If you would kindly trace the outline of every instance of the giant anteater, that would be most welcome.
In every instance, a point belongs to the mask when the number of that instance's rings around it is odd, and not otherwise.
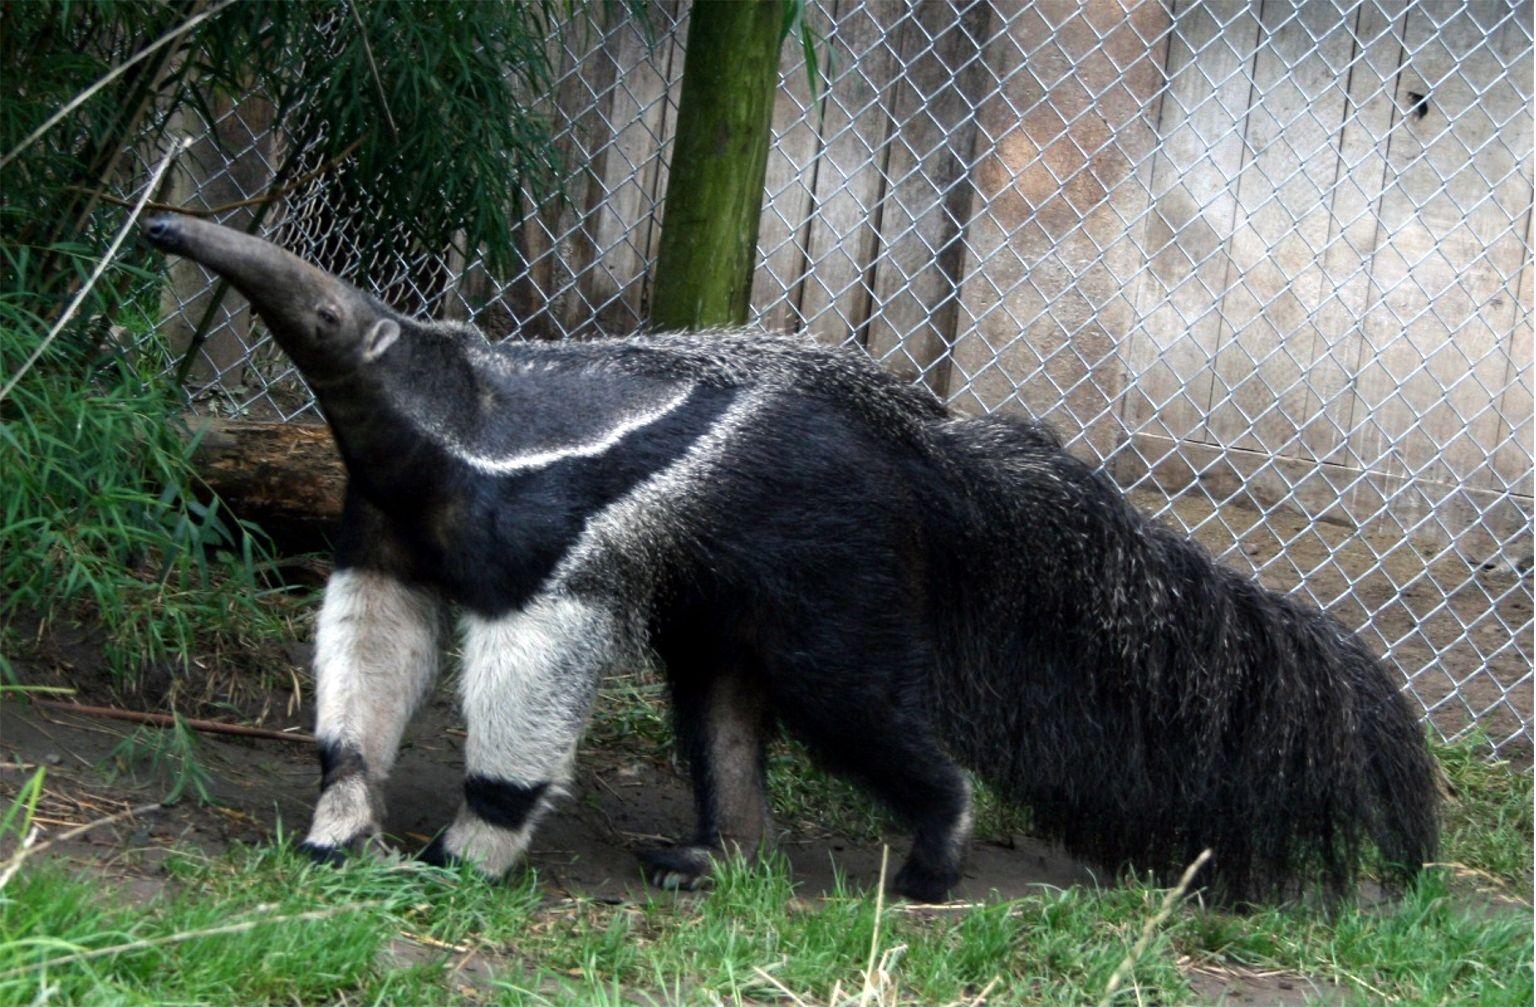
[[[957,880],[972,821],[967,765],[1076,855],[1168,876],[1209,846],[1215,854],[1204,881],[1212,893],[1235,901],[1280,896],[1317,881],[1336,892],[1351,884],[1369,839],[1390,874],[1408,875],[1433,856],[1437,836],[1434,767],[1420,728],[1392,678],[1356,638],[1316,610],[1261,588],[1135,511],[1103,476],[1066,453],[1043,427],[1016,418],[961,418],[858,357],[763,333],[719,332],[552,344],[513,340],[492,346],[472,327],[414,321],[266,241],[184,216],[161,216],[145,224],[148,241],[219,273],[245,294],[314,390],[350,474],[336,561],[317,626],[316,671],[322,790],[305,848],[331,859],[379,832],[382,789],[407,720],[435,675],[443,607],[459,611],[467,765],[459,814],[424,856],[468,860],[493,877],[513,866],[552,799],[571,781],[574,753],[603,673],[648,664],[666,676],[696,795],[698,826],[688,843],[642,854],[653,883],[689,888],[706,877],[711,851],[759,848],[768,832],[763,747],[780,726],[888,805],[915,835],[894,887],[913,899],[942,899]]]

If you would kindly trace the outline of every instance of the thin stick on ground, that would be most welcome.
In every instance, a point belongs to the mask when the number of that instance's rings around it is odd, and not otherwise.
[[[337,154],[316,168],[259,195],[204,208],[151,201],[145,205],[152,210],[175,213],[202,218],[215,218],[236,209],[276,202],[290,193],[316,180],[351,157],[369,136],[365,133]],[[119,206],[133,206],[133,201],[123,199],[101,190],[70,185],[70,190]]]
[[[0,871],[0,891],[4,888],[18,871],[33,849],[39,834],[38,829],[34,824],[20,840],[18,847]]]
[[[1001,976],[994,976],[982,989],[976,996],[969,1001],[968,1007],[978,1007],[985,1003],[986,999],[994,988],[1002,982]]]
[[[85,283],[76,294],[58,320],[0,392],[0,401],[4,400],[24,375],[36,362],[73,316],[116,255],[118,250],[134,227],[145,205],[176,157],[192,144],[192,139],[185,137],[166,154],[122,228]]]
[[[0,982],[37,970],[108,956],[128,953],[207,937],[241,933],[266,925],[320,920],[351,912],[374,907],[379,903],[350,903],[345,905],[302,913],[258,919],[249,919],[236,923],[199,930],[174,933],[163,937],[143,939],[96,949],[86,949],[32,963],[0,972]],[[256,906],[255,913],[265,912],[275,908],[275,903]]]
[[[1120,986],[1133,970],[1137,962],[1145,952],[1157,930],[1166,920],[1179,900],[1185,893],[1197,873],[1212,856],[1212,850],[1208,848],[1201,852],[1185,870],[1175,887],[1167,892],[1158,912],[1145,923],[1138,940],[1112,975],[1098,1007],[1108,1007]]]
[[[157,726],[174,726],[179,718],[174,715],[50,700],[32,699],[33,705],[78,715],[120,720]],[[302,732],[285,732],[266,728],[185,717],[179,717],[181,725],[197,731],[308,744],[315,743],[314,735]]]
[[[754,966],[753,971],[761,978],[772,985],[798,1007],[810,1007],[805,1000],[788,988],[784,983],[760,966]]]
[[[4,888],[29,857],[45,850],[58,843],[68,841],[96,828],[125,819],[133,819],[139,815],[164,808],[161,803],[156,802],[131,808],[72,828],[42,843],[35,843],[39,832],[35,828],[29,831],[12,855],[0,870],[0,889]]]
[[[127,819],[131,820],[154,811],[163,810],[165,806],[158,801],[127,809],[77,826],[49,839],[33,848],[32,853],[40,852],[58,843],[66,842],[99,827]]]

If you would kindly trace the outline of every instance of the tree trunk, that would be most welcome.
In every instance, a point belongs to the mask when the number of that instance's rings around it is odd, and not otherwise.
[[[746,321],[757,246],[773,104],[778,87],[778,62],[786,7],[782,1],[695,0],[692,10],[651,313],[652,326],[660,330],[698,329],[713,326],[739,326]]]

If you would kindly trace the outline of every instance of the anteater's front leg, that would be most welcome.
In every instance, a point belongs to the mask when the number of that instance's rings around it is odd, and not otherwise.
[[[536,598],[517,611],[492,618],[469,614],[463,618],[463,702],[468,731],[463,803],[453,824],[422,855],[428,862],[470,861],[491,877],[502,875],[524,852],[538,820],[572,779],[575,754],[600,678],[618,655],[615,622],[603,604],[563,594],[548,594]]]
[[[431,592],[408,585],[387,574],[367,569],[344,568],[336,570],[328,583],[318,622],[316,642],[317,737],[322,773],[321,792],[309,834],[301,847],[319,860],[336,860],[343,850],[354,849],[379,832],[383,813],[381,787],[393,764],[405,726],[437,673],[440,604]]]

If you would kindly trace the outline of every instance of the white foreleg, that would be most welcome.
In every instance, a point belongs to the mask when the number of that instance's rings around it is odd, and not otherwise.
[[[328,582],[317,628],[315,664],[317,688],[317,735],[322,772],[321,793],[305,847],[315,856],[330,857],[379,833],[383,814],[381,786],[393,765],[406,724],[435,677],[438,668],[440,604],[432,593],[405,585],[394,577],[373,571],[350,569],[337,571]]]
[[[572,779],[575,753],[601,677],[620,653],[616,624],[609,611],[595,602],[554,594],[537,597],[520,611],[496,618],[463,617],[463,701],[468,730],[464,800],[455,821],[426,857],[430,860],[467,859],[492,877],[504,873],[524,852],[538,820]]]

